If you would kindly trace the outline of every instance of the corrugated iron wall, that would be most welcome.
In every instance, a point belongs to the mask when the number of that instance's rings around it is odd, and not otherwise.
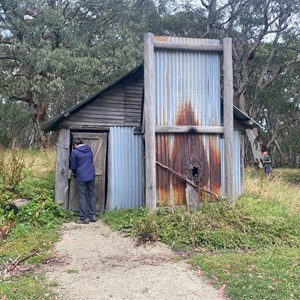
[[[155,49],[155,80],[156,102],[156,125],[168,125],[221,126],[220,85],[220,57],[218,53],[194,51]],[[220,194],[221,184],[221,148],[220,135],[212,134],[200,134],[191,132],[176,134],[156,134],[156,155],[157,161],[206,189],[210,190],[215,193]],[[157,200],[160,205],[185,205],[185,181],[157,164]],[[164,38],[166,42],[178,42],[204,44],[219,44],[218,40],[206,40],[175,38]]]
[[[244,191],[244,184],[243,186],[244,178],[244,165],[243,158],[244,156],[243,151],[244,139],[244,135],[241,131],[237,130],[234,130],[234,143],[233,147],[234,153],[234,164],[233,168],[234,174],[234,190],[236,197],[239,197]],[[221,143],[222,159],[221,167],[221,171],[222,179],[221,177],[222,187],[222,195],[225,195],[225,174],[224,151],[224,141],[222,138]]]
[[[234,131],[234,182],[235,194],[237,198],[239,196],[244,192],[243,187],[243,164],[244,166],[243,159],[242,151],[243,147],[243,142],[244,144],[243,138],[244,136],[241,131],[235,130]]]
[[[106,210],[111,210],[117,208],[136,208],[141,207],[144,203],[144,179],[143,146],[142,135],[134,135],[134,127],[112,127],[109,132],[108,149],[108,165],[107,170],[108,174]]]

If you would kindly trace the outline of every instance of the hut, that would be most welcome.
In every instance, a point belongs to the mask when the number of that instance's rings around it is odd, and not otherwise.
[[[206,194],[217,196],[227,195],[230,199],[234,199],[243,193],[243,160],[244,130],[259,125],[235,106],[232,101],[233,96],[231,39],[215,40],[168,37],[160,37],[147,33],[144,38],[144,63],[93,95],[43,124],[42,129],[46,132],[58,130],[55,201],[63,204],[64,209],[77,210],[75,181],[69,169],[69,158],[71,150],[72,139],[79,137],[93,148],[96,171],[97,210],[101,213],[105,210],[120,208],[137,208],[145,205],[151,209],[160,206],[177,206],[190,205],[190,200],[196,201],[195,207],[204,199]]]

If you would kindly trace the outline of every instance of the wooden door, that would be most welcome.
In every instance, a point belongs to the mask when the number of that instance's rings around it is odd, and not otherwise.
[[[72,132],[72,138],[80,138],[84,144],[88,144],[91,148],[93,152],[94,156],[94,163],[96,176],[95,179],[96,201],[96,209],[100,214],[103,213],[105,202],[105,190],[106,160],[107,138],[107,133],[82,133]],[[73,173],[70,176],[70,183],[69,206],[69,210],[78,211],[78,202],[75,179]]]

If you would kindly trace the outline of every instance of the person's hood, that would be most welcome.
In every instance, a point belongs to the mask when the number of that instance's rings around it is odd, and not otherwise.
[[[77,146],[76,147],[75,149],[81,152],[86,153],[92,150],[91,149],[88,145],[85,144],[81,144]]]

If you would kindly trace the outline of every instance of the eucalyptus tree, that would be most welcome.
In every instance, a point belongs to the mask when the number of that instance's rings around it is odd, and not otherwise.
[[[0,147],[7,147],[15,145],[23,145],[24,141],[28,140],[30,137],[26,135],[27,130],[22,130],[31,127],[30,115],[28,110],[26,104],[22,102],[20,103],[2,100],[0,103],[0,122],[1,126],[0,135]]]
[[[107,0],[0,0],[0,75],[1,97],[11,101],[20,101],[27,104],[30,112],[33,128],[32,135],[35,147],[41,147],[47,143],[47,138],[40,129],[40,125],[49,117],[77,102],[96,90],[106,83],[135,66],[141,58],[140,43],[131,21],[133,16],[145,14],[146,20],[149,13],[145,10],[151,8],[151,18],[155,20],[155,11],[151,1]]]

